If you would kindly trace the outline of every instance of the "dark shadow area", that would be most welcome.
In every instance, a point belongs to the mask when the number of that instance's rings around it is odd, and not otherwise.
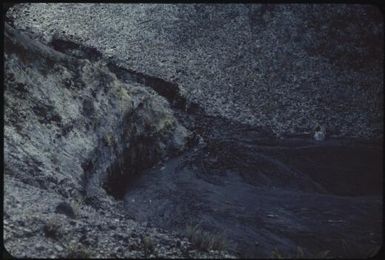
[[[55,39],[55,38],[50,42],[50,46],[55,50],[66,54],[80,59],[88,59],[91,61],[96,61],[101,59],[102,55],[97,49],[93,47],[89,47],[76,43],[73,41],[61,39]]]
[[[108,174],[103,186],[107,193],[111,195],[116,199],[119,200],[123,199],[129,185],[135,182],[135,181],[143,171],[149,168],[160,159],[159,154],[152,145],[155,141],[148,137],[141,137],[134,140],[129,148],[124,151],[119,159],[113,163],[107,170]]]

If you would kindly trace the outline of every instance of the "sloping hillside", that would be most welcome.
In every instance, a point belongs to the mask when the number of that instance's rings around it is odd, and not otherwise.
[[[217,115],[269,129],[278,135],[283,135],[312,132],[317,124],[325,125],[330,134],[338,136],[377,137],[382,134],[383,58],[383,22],[381,13],[375,6],[357,5],[314,5],[202,4],[171,5],[167,4],[116,4],[112,5],[94,4],[25,4],[8,13],[10,17],[15,16],[14,23],[17,28],[33,31],[35,36],[49,42],[55,37],[75,40],[98,49],[105,55],[124,67],[175,82],[184,87],[189,101],[197,102],[211,115]]]
[[[323,257],[367,257],[376,254],[382,243],[383,141],[383,19],[377,7],[363,5],[169,4],[40,4],[15,4],[7,10],[4,37],[4,244],[8,252],[15,257],[107,258],[140,258]]]

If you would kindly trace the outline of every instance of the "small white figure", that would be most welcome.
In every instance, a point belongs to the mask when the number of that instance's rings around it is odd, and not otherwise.
[[[315,140],[318,141],[324,141],[326,136],[326,130],[324,126],[317,126],[315,130],[314,137]]]

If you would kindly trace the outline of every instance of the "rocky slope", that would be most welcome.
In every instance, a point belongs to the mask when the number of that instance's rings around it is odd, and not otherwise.
[[[382,242],[382,199],[383,77],[383,21],[376,7],[361,5],[263,5],[239,4],[213,5],[193,4],[16,4],[6,12],[5,38],[4,147],[4,244],[9,253],[17,257],[235,257],[305,256],[366,257],[376,253]],[[326,140],[321,142],[312,139],[316,124],[326,127]]]
[[[329,135],[360,137],[378,137],[382,135],[383,55],[383,19],[380,11],[373,5],[276,5],[246,4],[110,4],[24,4],[10,10],[7,15],[17,28],[33,32],[35,36],[48,43],[54,38],[71,39],[96,48],[105,55],[124,67],[175,82],[184,87],[188,100],[199,103],[209,115],[217,115],[256,126],[266,127],[278,136],[311,132],[317,124],[325,125]]]
[[[126,84],[118,80],[103,62],[74,58],[35,41],[6,24],[5,37],[5,128],[4,150],[5,154],[4,197],[5,246],[13,256],[22,257],[66,256],[72,249],[75,253],[85,251],[91,256],[127,256],[132,257],[155,256],[189,256],[188,245],[172,235],[142,226],[129,219],[123,217],[121,204],[115,201],[125,190],[125,183],[162,158],[177,153],[184,148],[190,134],[175,118],[166,100],[154,91],[139,84]],[[151,252],[145,252],[142,239],[145,235],[150,237],[154,247]],[[202,256],[221,255],[207,253]]]

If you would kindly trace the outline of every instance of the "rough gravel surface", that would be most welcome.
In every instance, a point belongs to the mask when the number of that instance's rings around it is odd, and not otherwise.
[[[20,4],[7,13],[16,28],[33,32],[36,37],[48,43],[54,38],[69,38],[95,48],[121,66],[178,83],[184,89],[188,100],[199,103],[209,115],[219,115],[239,122],[265,127],[277,135],[312,132],[317,124],[325,125],[329,135],[360,137],[377,137],[382,135],[383,101],[383,21],[381,13],[374,5],[315,5],[209,4]]]

